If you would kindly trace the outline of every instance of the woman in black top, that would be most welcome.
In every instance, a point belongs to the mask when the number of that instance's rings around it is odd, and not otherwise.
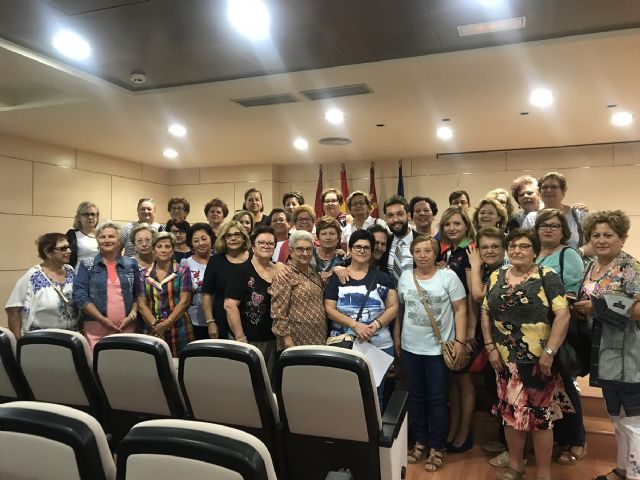
[[[228,282],[233,273],[243,264],[249,261],[250,257],[249,250],[250,242],[249,237],[240,223],[236,221],[230,221],[222,226],[218,237],[215,242],[216,255],[212,256],[206,267],[202,289],[203,297],[202,301],[205,318],[210,338],[228,339],[229,335],[229,328],[224,307],[225,290]]]

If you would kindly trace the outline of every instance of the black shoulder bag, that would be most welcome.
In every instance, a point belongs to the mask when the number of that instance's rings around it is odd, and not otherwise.
[[[565,338],[561,345],[559,346],[555,356],[559,371],[564,374],[573,377],[575,377],[579,375],[583,368],[581,361],[572,345]],[[555,315],[552,309],[552,300],[547,293],[545,286],[543,267],[538,266],[542,289],[549,305],[548,317],[550,326],[553,326]]]

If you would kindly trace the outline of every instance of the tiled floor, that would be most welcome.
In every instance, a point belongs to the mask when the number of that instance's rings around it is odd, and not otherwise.
[[[446,457],[443,469],[435,473],[424,472],[423,465],[410,465],[408,469],[407,480],[495,480],[503,470],[490,466],[488,462],[490,457],[479,446],[475,446],[471,451],[464,454],[450,455]],[[615,445],[611,445],[613,450],[606,451],[604,456],[596,452],[589,451],[588,455],[574,466],[563,466],[553,463],[552,470],[553,480],[589,480],[598,475],[607,473],[615,466],[611,459],[615,457]],[[534,480],[536,471],[534,467],[527,467],[527,480]]]

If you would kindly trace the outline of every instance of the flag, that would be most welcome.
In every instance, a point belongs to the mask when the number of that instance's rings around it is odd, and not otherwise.
[[[399,160],[398,177],[397,191],[397,195],[403,196],[404,198],[404,190],[402,164],[402,160]]]
[[[343,214],[347,212],[346,201],[349,195],[349,191],[347,183],[346,172],[346,168],[344,162],[341,166],[340,180],[341,182],[341,191],[343,200],[340,206],[340,210]]]
[[[319,167],[319,174],[316,193],[315,200],[314,208],[315,212],[317,218],[320,218],[323,214],[323,204],[321,195],[323,190],[323,168],[321,164]]]
[[[371,202],[371,207],[372,209],[370,215],[374,218],[378,218],[378,214],[377,197],[375,183],[375,165],[372,161],[370,169],[370,181],[369,194]]]

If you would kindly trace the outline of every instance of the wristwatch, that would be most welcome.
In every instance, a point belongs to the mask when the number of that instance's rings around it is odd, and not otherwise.
[[[548,345],[544,350],[544,352],[553,357],[556,353],[557,352],[550,347]]]

